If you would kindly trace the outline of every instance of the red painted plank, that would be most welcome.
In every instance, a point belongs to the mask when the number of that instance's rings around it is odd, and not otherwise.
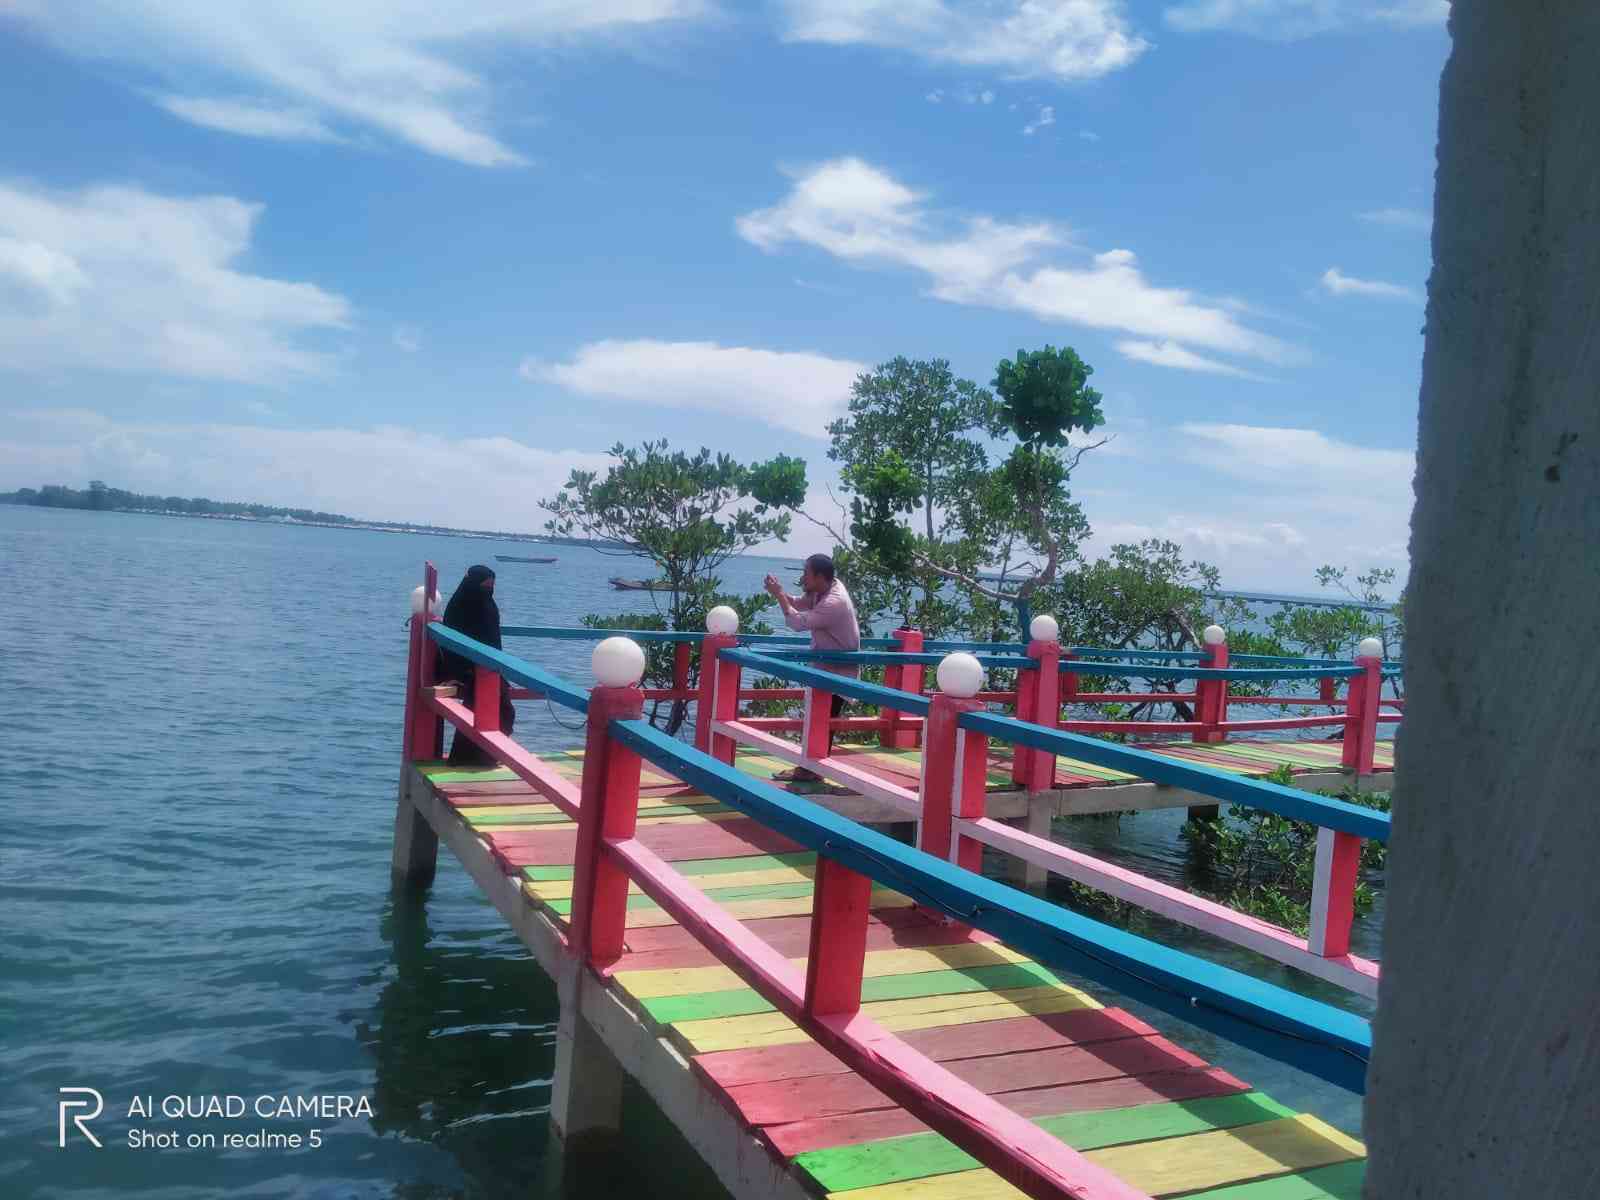
[[[945,1064],[952,1074],[989,1095],[999,1097],[1008,1093],[1116,1078],[1203,1067],[1204,1061],[1156,1035],[951,1061]],[[895,1106],[891,1099],[858,1075],[846,1073],[755,1083],[727,1089],[727,1094],[746,1121],[753,1125],[781,1124],[807,1118],[865,1112]]]
[[[936,923],[911,908],[876,909],[868,919],[867,950],[878,950],[950,945],[972,941],[994,941],[991,935]],[[661,969],[713,965],[720,961],[682,926],[673,925],[629,930],[627,942],[631,953],[618,963],[617,970]],[[794,958],[809,953],[809,916],[767,918],[745,922],[747,928],[782,953]]]
[[[803,847],[746,817],[730,821],[651,826],[638,830],[637,841],[667,861],[797,852]],[[506,867],[573,863],[577,831],[570,829],[542,831],[520,831],[491,834],[490,843],[497,859]]]
[[[944,1062],[1152,1035],[1156,1030],[1132,1015],[1120,1009],[1088,1009],[907,1031],[900,1039],[935,1061]],[[723,1087],[816,1075],[843,1074],[850,1069],[816,1043],[809,1042],[714,1052],[694,1057],[694,1066]]]
[[[1250,1087],[1222,1070],[1212,1068],[1115,1079],[1014,1093],[998,1098],[1019,1115],[1035,1118],[1071,1112],[1104,1110],[1167,1101],[1181,1101],[1248,1091]],[[928,1127],[903,1109],[893,1108],[864,1113],[806,1119],[763,1127],[760,1134],[785,1158],[810,1150],[863,1143],[889,1137],[928,1131]]]

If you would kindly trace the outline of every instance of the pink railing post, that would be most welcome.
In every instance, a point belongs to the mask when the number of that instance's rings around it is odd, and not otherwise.
[[[644,696],[636,683],[628,686],[597,686],[590,692],[570,917],[570,944],[577,957],[598,968],[614,963],[624,951],[629,880],[625,871],[605,851],[605,841],[632,838],[636,829],[641,763],[637,754],[610,738],[610,721],[637,719],[642,715]]]
[[[1030,722],[1035,721],[1038,700],[1039,670],[1023,668],[1017,671],[1015,716],[1019,721]],[[1019,787],[1026,787],[1029,776],[1029,767],[1034,752],[1029,748],[1018,745],[1012,747],[1011,777],[1013,784]]]
[[[830,726],[833,694],[813,686],[807,687],[802,732],[802,747],[804,755],[813,760],[826,758],[830,755],[832,733]]]
[[[732,630],[737,628],[737,619],[735,616],[733,628],[723,632],[708,631],[701,642],[701,657],[696,708],[695,749],[710,753],[712,723],[716,716],[716,695],[720,652],[735,647],[738,641]],[[708,613],[708,626],[714,622]]]
[[[882,748],[911,748],[919,745],[920,735],[916,728],[908,726],[904,713],[884,707],[880,714],[891,723],[878,735]],[[925,671],[921,663],[889,666],[885,673],[885,686],[914,694],[923,694]],[[923,651],[924,637],[920,630],[901,628],[893,631],[891,636],[896,643],[897,651],[905,653],[919,653]]]
[[[805,1010],[813,1016],[854,1014],[860,1008],[872,883],[870,878],[821,855],[817,859],[805,989]]]
[[[1322,703],[1331,707],[1337,703],[1337,680],[1332,677],[1320,677],[1319,682],[1319,699]]]
[[[1037,663],[1034,675],[1033,723],[1052,729],[1060,728],[1061,688],[1059,626],[1053,617],[1041,615],[1033,618],[1030,627],[1031,641],[1026,653]],[[1056,756],[1036,748],[1027,755],[1024,782],[1028,792],[1038,792],[1054,788]]]
[[[1318,831],[1308,942],[1310,952],[1324,958],[1340,958],[1349,953],[1361,852],[1361,838],[1321,827]]]
[[[972,655],[959,653],[946,656],[937,671],[938,692],[932,698],[924,726],[922,769],[919,785],[920,811],[916,845],[927,853],[948,860],[956,860],[953,819],[957,815],[970,818],[984,816],[987,779],[987,738],[957,728],[961,714],[984,709],[983,703],[975,698],[983,683],[983,670]],[[981,846],[962,838],[962,850],[971,845],[981,857]]]
[[[406,730],[403,740],[404,752],[408,761],[427,761],[439,758],[442,753],[442,732],[440,719],[423,701],[423,693],[435,683],[435,657],[431,640],[426,635],[426,624],[436,619],[433,610],[438,594],[436,566],[428,561],[425,565],[421,614],[413,614],[411,629],[410,657],[408,664],[408,689],[405,708]]]
[[[501,731],[501,691],[503,682],[499,673],[478,663],[475,668],[473,703],[474,729],[481,733],[496,733]]]
[[[740,665],[719,655],[716,662],[712,713],[714,721],[729,722],[737,720],[742,671]],[[733,737],[713,732],[708,751],[710,755],[729,765],[736,763],[737,744]]]
[[[1363,669],[1362,674],[1350,677],[1346,700],[1346,724],[1341,767],[1360,776],[1373,774],[1377,719],[1381,704],[1381,644],[1373,637],[1361,642],[1354,660],[1355,665]]]
[[[1218,743],[1226,740],[1226,732],[1218,727],[1227,720],[1227,680],[1201,678],[1196,681],[1196,721],[1209,727],[1196,732],[1192,740],[1197,743]],[[1225,630],[1216,624],[1204,629],[1201,667],[1211,669],[1226,669],[1229,658]]]

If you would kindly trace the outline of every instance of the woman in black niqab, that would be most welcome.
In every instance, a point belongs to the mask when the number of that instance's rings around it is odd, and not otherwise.
[[[450,599],[442,619],[444,625],[494,649],[502,649],[500,614],[493,596],[495,572],[485,565],[473,565],[467,572]],[[470,710],[474,702],[475,663],[440,646],[436,676],[440,682],[454,681],[460,685],[459,700]],[[452,765],[490,765],[493,761],[488,754],[458,730],[453,739],[448,761]],[[501,691],[501,732],[511,734],[516,713],[504,685]]]

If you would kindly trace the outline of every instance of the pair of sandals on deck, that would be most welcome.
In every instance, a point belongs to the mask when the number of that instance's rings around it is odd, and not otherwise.
[[[833,784],[805,768],[796,767],[775,773],[770,777],[774,784],[811,784],[824,791],[837,794],[848,794],[850,789]]]

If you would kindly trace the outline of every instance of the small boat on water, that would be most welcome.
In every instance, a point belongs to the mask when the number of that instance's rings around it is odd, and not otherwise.
[[[507,562],[541,564],[551,563],[557,561],[556,557],[527,557],[495,554],[494,558],[499,562]]]
[[[667,590],[671,585],[665,580],[632,580],[620,577],[612,577],[609,581],[613,588],[619,590]]]

